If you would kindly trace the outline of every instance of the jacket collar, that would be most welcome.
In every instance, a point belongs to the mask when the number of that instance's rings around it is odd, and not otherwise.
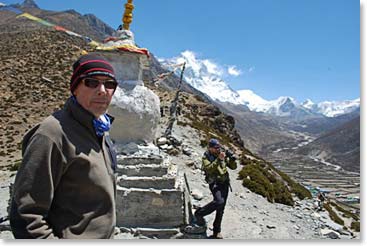
[[[91,113],[85,109],[77,102],[75,98],[69,97],[66,102],[64,107],[66,111],[70,113],[74,119],[78,121],[78,122],[86,127],[93,135],[93,136],[97,136],[95,130],[93,126],[93,121],[96,117]],[[112,124],[115,118],[112,115],[108,114],[106,115],[110,118],[111,124]]]
[[[210,152],[208,149],[204,154],[205,157],[211,162],[212,162],[217,159],[217,157],[211,153]]]
[[[96,136],[95,130],[93,126],[93,119],[95,118],[94,115],[85,109],[78,103],[72,98],[70,96],[66,102],[64,107],[66,111],[66,112],[70,113],[72,117],[82,125],[86,127],[93,135],[94,136]]]

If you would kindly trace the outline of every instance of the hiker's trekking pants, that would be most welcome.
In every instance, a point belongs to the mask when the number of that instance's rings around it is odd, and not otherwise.
[[[212,201],[203,207],[199,208],[195,213],[197,216],[201,216],[203,217],[215,211],[216,211],[216,214],[215,219],[213,225],[213,233],[217,233],[221,232],[221,224],[224,211],[228,195],[229,189],[229,184],[227,183],[219,183],[215,182],[208,185],[212,193],[213,197],[213,201]]]

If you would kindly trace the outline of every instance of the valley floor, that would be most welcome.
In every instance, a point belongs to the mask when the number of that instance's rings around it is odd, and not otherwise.
[[[325,192],[327,197],[333,201],[346,208],[353,213],[359,216],[360,210],[360,205],[359,201],[360,195],[360,173],[352,172],[344,170],[342,167],[313,156],[302,156],[293,153],[300,146],[307,144],[311,138],[306,136],[299,141],[298,145],[288,146],[279,148],[272,152],[269,152],[266,156],[267,160],[271,162],[275,167],[310,189],[314,191],[320,190]],[[346,225],[350,226],[351,221],[342,217],[345,221]]]

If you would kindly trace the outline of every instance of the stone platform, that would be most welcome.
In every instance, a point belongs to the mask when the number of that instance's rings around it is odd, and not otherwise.
[[[185,194],[186,190],[184,180],[178,175],[176,166],[172,165],[166,160],[159,156],[142,157],[138,156],[133,157],[119,156],[117,170],[117,195],[116,199],[117,209],[117,227],[124,228],[130,228],[136,231],[139,227],[139,232],[148,236],[154,232],[155,237],[164,238],[172,238],[172,232],[180,233],[180,228],[188,222],[187,208],[188,204]]]

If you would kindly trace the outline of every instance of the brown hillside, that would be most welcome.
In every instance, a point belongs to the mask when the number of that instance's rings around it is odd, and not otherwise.
[[[45,29],[39,29],[26,32],[12,32],[2,36],[0,40],[0,115],[0,166],[7,166],[12,165],[14,161],[20,159],[20,143],[24,133],[42,119],[61,107],[64,101],[69,95],[68,85],[71,74],[71,63],[81,54],[81,50],[85,48],[85,42],[78,38],[72,37],[64,33]]]

